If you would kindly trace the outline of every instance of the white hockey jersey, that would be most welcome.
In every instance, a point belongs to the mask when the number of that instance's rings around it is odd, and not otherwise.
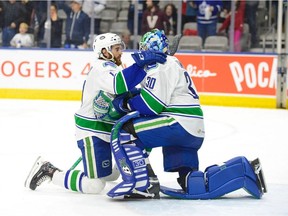
[[[146,74],[146,72],[135,64],[123,70],[112,62],[104,60],[97,59],[95,63],[88,73],[86,80],[83,85],[82,96],[82,104],[79,110],[75,113],[76,133],[76,140],[82,139],[88,136],[95,136],[108,142],[110,141],[110,133],[113,126],[113,123],[101,120],[97,120],[94,115],[93,102],[94,99],[98,94],[100,90],[115,95],[121,94],[133,88],[142,81]]]
[[[141,83],[141,89],[142,87],[140,98],[132,99],[129,103],[133,109],[140,111],[141,114],[147,114],[152,113],[162,115],[170,116],[177,120],[186,131],[195,136],[200,137],[205,137],[203,114],[199,101],[199,97],[195,86],[189,74],[183,67],[177,58],[173,56],[167,56],[167,61],[163,64],[157,64],[149,66],[146,69],[147,74],[145,78]]]

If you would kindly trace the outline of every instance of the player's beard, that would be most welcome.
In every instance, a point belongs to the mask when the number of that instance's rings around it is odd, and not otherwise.
[[[114,61],[117,66],[118,66],[122,65],[121,56],[119,58],[115,58],[114,56]]]

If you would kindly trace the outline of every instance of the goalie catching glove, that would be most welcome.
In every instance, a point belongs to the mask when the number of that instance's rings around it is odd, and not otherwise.
[[[153,64],[157,63],[157,62],[162,64],[166,62],[167,55],[162,52],[158,51],[154,51],[146,50],[147,51],[142,51],[136,52],[130,55],[133,57],[133,58],[135,62],[138,66],[143,68],[146,65]]]

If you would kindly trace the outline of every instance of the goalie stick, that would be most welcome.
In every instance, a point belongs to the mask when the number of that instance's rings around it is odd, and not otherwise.
[[[82,156],[80,156],[74,163],[70,168],[69,170],[74,170],[82,160]]]
[[[182,36],[182,34],[177,34],[173,39],[171,43],[169,44],[170,50],[170,54],[168,55],[172,56],[177,52],[180,40]]]

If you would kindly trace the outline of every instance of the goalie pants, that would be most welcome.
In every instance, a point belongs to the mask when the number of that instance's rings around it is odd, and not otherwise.
[[[148,148],[162,147],[163,154],[164,170],[168,172],[177,172],[180,167],[189,167],[198,170],[199,166],[198,155],[198,151],[202,144],[204,139],[203,137],[198,137],[194,136],[189,133],[176,121],[173,118],[165,116],[141,117],[133,119],[133,125],[138,139],[134,141],[141,149]]]

